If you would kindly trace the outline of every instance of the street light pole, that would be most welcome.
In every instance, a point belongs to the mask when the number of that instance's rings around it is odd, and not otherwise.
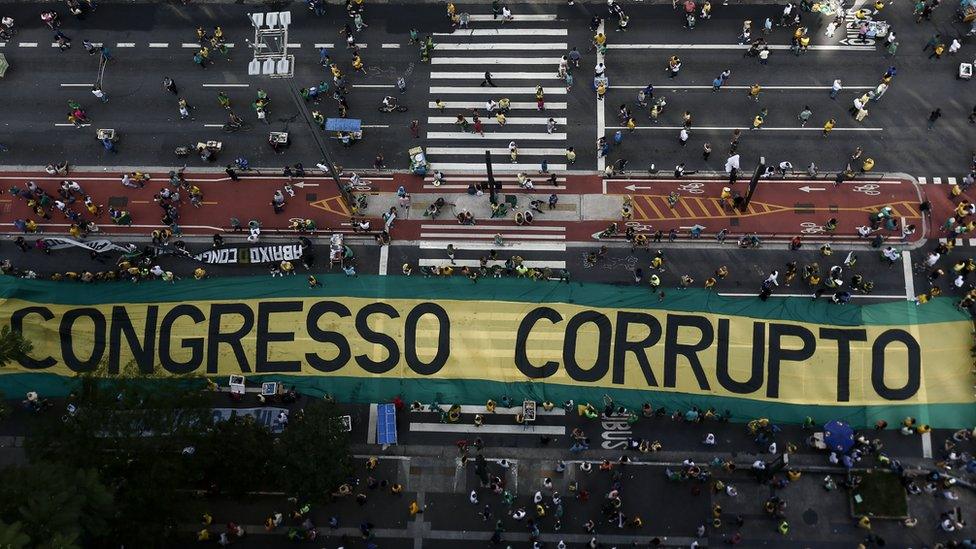
[[[739,208],[741,212],[745,212],[756,189],[761,175],[765,170],[765,157],[760,157],[759,163],[756,168],[749,183],[748,191],[746,195],[743,199]]]
[[[354,202],[351,195],[341,183],[337,169],[337,164],[333,161],[326,142],[320,133],[321,129],[313,120],[307,107],[293,81],[295,56],[288,53],[288,28],[291,22],[291,14],[288,10],[279,12],[249,13],[247,16],[255,31],[254,42],[246,41],[252,51],[253,57],[248,66],[248,74],[252,76],[262,75],[274,78],[288,79],[289,92],[299,112],[307,124],[322,157],[327,164],[324,169],[333,179],[343,200],[350,211]]]
[[[491,151],[486,149],[485,154],[487,180],[489,187],[489,196],[491,204],[497,204],[497,199],[495,187],[495,181],[493,177],[491,157]]]

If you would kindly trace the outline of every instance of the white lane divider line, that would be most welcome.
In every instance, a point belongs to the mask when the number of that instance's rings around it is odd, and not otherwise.
[[[28,48],[35,48],[39,45],[38,44],[37,42],[22,42],[18,43],[19,47]]]
[[[398,49],[400,48],[400,44],[396,43],[383,43],[382,45],[381,43],[381,48],[386,49]]]
[[[149,45],[150,48],[167,48],[169,47],[169,43],[150,42]]]
[[[133,48],[135,47],[135,43],[127,42],[121,42],[116,44],[117,49],[118,48]]]

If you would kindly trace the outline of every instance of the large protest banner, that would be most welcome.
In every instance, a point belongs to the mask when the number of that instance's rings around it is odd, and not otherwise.
[[[972,322],[946,298],[918,307],[911,302],[842,306],[806,299],[755,300],[722,298],[710,292],[690,290],[660,302],[645,289],[589,284],[550,284],[508,279],[488,280],[474,285],[464,278],[328,277],[324,288],[310,289],[299,276],[272,280],[255,277],[159,284],[80,285],[0,278],[0,322],[22,331],[35,345],[28,359],[0,370],[0,389],[96,370],[102,375],[115,375],[130,362],[143,372],[166,375],[199,374],[224,378],[233,372],[293,383],[303,390],[335,393],[346,399],[377,402],[401,395],[408,400],[477,403],[506,394],[515,399],[600,401],[605,393],[631,408],[646,402],[672,409],[715,406],[741,419],[762,416],[795,421],[808,415],[838,417],[860,425],[912,415],[932,425],[950,427],[976,425],[970,353]]]

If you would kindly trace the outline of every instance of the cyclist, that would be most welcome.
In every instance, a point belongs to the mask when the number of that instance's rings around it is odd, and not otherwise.
[[[230,111],[230,100],[228,96],[223,91],[219,91],[217,95],[217,99],[220,106]]]
[[[382,103],[385,110],[391,111],[395,109],[397,105],[397,101],[395,97],[391,96],[385,96]]]

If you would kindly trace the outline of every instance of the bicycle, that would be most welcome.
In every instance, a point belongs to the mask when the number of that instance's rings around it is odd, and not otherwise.
[[[238,131],[247,131],[253,128],[251,125],[244,121],[239,122],[241,123],[234,123],[228,122],[223,125],[223,130],[228,133],[235,133]]]

